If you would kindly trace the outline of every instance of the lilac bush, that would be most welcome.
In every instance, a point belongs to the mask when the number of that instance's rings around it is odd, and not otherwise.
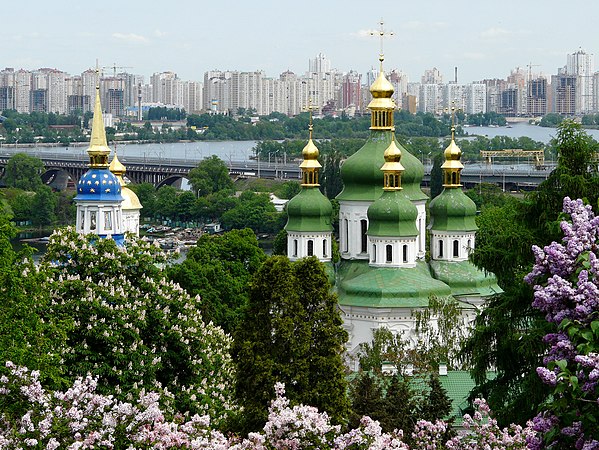
[[[598,252],[599,218],[594,215],[590,206],[583,204],[582,200],[572,200],[566,196],[563,203],[563,211],[570,216],[572,222],[562,221],[561,226],[564,236],[562,243],[553,243],[543,248],[534,247],[535,265],[531,273],[527,275],[526,281],[534,285],[534,307],[544,313],[547,321],[556,325],[556,332],[547,334],[544,339],[550,348],[544,358],[544,366],[537,369],[537,373],[544,383],[554,387],[553,396],[543,405],[541,413],[534,419],[534,429],[544,435],[529,446],[534,449],[553,446],[558,448],[599,449],[599,387],[599,256]]]
[[[174,421],[168,422],[159,405],[159,394],[140,391],[135,402],[126,402],[96,392],[97,378],[92,377],[78,378],[70,388],[65,391],[47,392],[39,382],[39,373],[22,367],[18,367],[8,362],[9,376],[1,376],[0,382],[0,449],[42,448],[47,449],[89,449],[96,448],[159,449],[182,448],[209,449],[229,448],[226,437],[210,428],[210,417],[196,415],[186,419],[182,416],[176,417]],[[25,414],[11,412],[14,402],[27,406]]]
[[[281,383],[275,385],[276,395],[269,409],[268,421],[261,433],[252,433],[243,439],[235,436],[226,436],[214,430],[209,415],[177,416],[168,420],[159,398],[161,394],[141,390],[135,400],[125,401],[97,392],[98,381],[96,377],[79,378],[65,391],[46,391],[39,381],[39,373],[8,362],[9,375],[0,378],[0,450],[31,448],[48,449],[186,449],[237,450],[409,450],[401,431],[383,433],[379,423],[367,417],[363,418],[359,428],[343,433],[338,425],[332,425],[327,414],[319,412],[316,408],[302,405],[291,406]],[[534,431],[517,427],[500,430],[491,417],[485,402],[481,401],[473,418],[465,417],[467,431],[447,442],[443,442],[447,423],[419,421],[415,429],[413,449],[429,450],[446,449],[522,449],[527,438],[534,437]]]

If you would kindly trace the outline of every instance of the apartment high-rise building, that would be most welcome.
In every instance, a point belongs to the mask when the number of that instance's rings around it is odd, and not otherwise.
[[[361,81],[361,74],[358,73],[352,70],[343,76],[342,87],[341,89],[342,95],[341,107],[344,109],[353,106],[358,110],[362,110]]]
[[[562,71],[556,75],[552,75],[551,83],[553,94],[553,112],[564,115],[571,116],[575,115],[577,112],[577,92],[578,84],[577,75],[565,73],[567,71]]]
[[[594,56],[595,55],[587,53],[581,49],[573,53],[567,55],[566,74],[576,76],[575,110],[575,114],[579,115],[583,114],[587,114],[593,111],[594,102],[593,93]]]
[[[442,84],[443,82],[443,77],[439,70],[435,67],[434,68],[426,70],[425,71],[421,79],[422,84]]]
[[[309,72],[314,73],[330,73],[332,70],[331,62],[323,53],[319,53],[314,59],[309,59]]]
[[[543,77],[529,80],[527,91],[527,114],[531,116],[541,116],[547,114],[548,100],[547,83],[547,79]]]

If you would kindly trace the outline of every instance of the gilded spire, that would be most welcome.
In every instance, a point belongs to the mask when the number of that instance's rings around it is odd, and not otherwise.
[[[90,157],[90,162],[89,166],[93,168],[108,168],[108,157],[110,153],[110,150],[107,144],[105,129],[103,119],[100,97],[99,74],[99,69],[95,69],[98,77],[96,88],[96,94],[93,118],[92,123],[92,128],[90,146],[87,151]]]
[[[401,157],[401,151],[393,138],[387,149],[385,150],[384,155],[385,162],[380,170],[384,172],[384,190],[387,191],[401,190],[401,175],[405,169],[400,161]]]
[[[381,19],[379,32],[372,31],[371,35],[378,35],[381,41],[379,58],[380,64],[379,73],[376,79],[370,87],[370,91],[373,97],[368,106],[372,113],[371,118],[371,125],[370,129],[385,130],[394,130],[393,117],[393,113],[396,106],[394,100],[391,98],[394,92],[393,86],[388,80],[385,75],[383,65],[384,58],[383,45],[383,41],[385,37],[393,36],[394,32],[386,32],[384,29],[384,23]]]
[[[313,125],[312,110],[314,109],[311,98],[309,101],[309,106],[306,108],[309,112],[309,138],[308,142],[302,151],[303,160],[299,167],[302,171],[302,187],[310,187],[319,186],[318,179],[318,175],[321,165],[318,161],[319,151],[312,139]]]
[[[455,114],[456,110],[455,105],[452,105],[451,112],[452,112],[451,139],[449,146],[445,149],[444,153],[445,161],[441,167],[444,175],[444,181],[443,186],[447,188],[461,187],[460,176],[461,171],[464,167],[460,160],[461,156],[461,150],[455,142]]]

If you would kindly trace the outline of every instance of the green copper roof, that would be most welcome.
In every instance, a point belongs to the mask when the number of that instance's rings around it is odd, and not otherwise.
[[[395,137],[393,131],[379,130],[371,130],[371,135],[362,147],[345,161],[340,169],[344,185],[343,191],[336,198],[340,200],[374,201],[381,195],[383,186],[383,174],[380,170],[384,163],[384,152]],[[411,200],[424,200],[428,198],[420,188],[424,172],[423,166],[419,160],[411,154],[395,140],[402,153],[401,162],[405,169],[402,175],[402,186],[407,197]]]
[[[374,268],[369,266],[367,261],[352,261],[342,260],[339,269],[340,281],[337,286],[339,295],[339,303],[343,306],[358,306],[376,308],[403,307],[408,308],[417,308],[429,306],[429,296],[434,295],[444,297],[451,295],[451,290],[448,285],[431,277],[427,264],[419,261],[415,268]]]
[[[477,295],[488,297],[503,292],[501,288],[497,285],[497,281],[494,275],[490,273],[485,273],[479,269],[469,261],[464,261],[456,262],[431,260],[430,265],[433,276],[437,279],[449,285],[454,296]]]
[[[368,235],[375,236],[403,237],[419,235],[416,226],[416,220],[418,213],[416,206],[412,204],[403,191],[383,191],[382,195],[370,205],[367,212],[369,221]]]
[[[430,216],[430,227],[432,230],[455,231],[476,231],[478,228],[475,222],[476,210],[476,204],[458,188],[445,188],[441,194],[440,194],[431,201],[429,206]]]
[[[307,232],[332,231],[331,219],[332,213],[332,206],[329,200],[322,194],[318,188],[303,188],[294,198],[289,201],[287,205],[288,221],[285,227],[287,231]]]

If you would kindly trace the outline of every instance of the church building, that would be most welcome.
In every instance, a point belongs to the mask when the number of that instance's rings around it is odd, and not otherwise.
[[[76,217],[76,231],[81,234],[94,234],[101,238],[111,238],[120,246],[124,245],[126,231],[139,236],[139,221],[141,205],[135,193],[127,188],[123,176],[127,170],[115,155],[109,166],[109,156],[111,151],[107,144],[99,91],[99,86],[96,86],[96,93],[90,145],[87,151],[90,158],[89,169],[79,180],[76,186],[77,195],[74,199],[77,208]]]
[[[461,152],[454,139],[453,126],[451,141],[445,152],[443,192],[428,204],[429,223],[427,225],[427,196],[421,189],[424,172],[424,165],[400,144],[395,137],[393,87],[386,77],[383,68],[384,58],[381,54],[379,75],[370,88],[372,99],[368,107],[371,112],[370,136],[361,148],[343,163],[341,172],[344,188],[337,198],[339,202],[339,246],[341,261],[333,267],[334,281],[345,328],[349,335],[348,351],[353,354],[361,343],[371,342],[374,330],[384,327],[409,339],[414,339],[415,321],[413,311],[428,307],[430,297],[453,297],[459,302],[465,315],[472,319],[486,299],[501,292],[494,275],[481,272],[467,258],[475,246],[476,204],[461,190],[460,175],[463,166],[460,160]],[[288,257],[293,260],[307,256],[315,256],[331,266],[332,227],[331,222],[331,204],[318,188],[318,150],[312,140],[312,125],[310,125],[310,138],[302,154],[302,190],[288,203]],[[427,255],[427,231],[430,241]]]

